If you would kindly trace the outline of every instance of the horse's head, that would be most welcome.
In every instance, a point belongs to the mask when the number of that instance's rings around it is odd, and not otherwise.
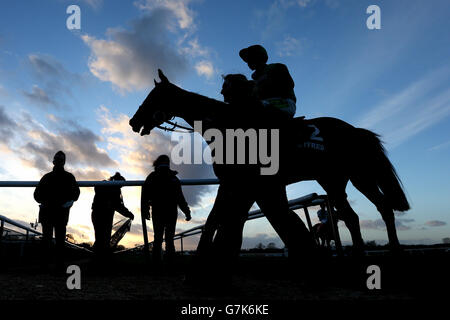
[[[162,71],[158,69],[158,74],[160,78],[161,82],[154,80],[155,86],[153,90],[148,95],[132,118],[130,119],[129,123],[134,132],[140,132],[141,136],[150,134],[151,130],[160,125],[171,118],[172,116],[168,110],[164,110],[166,105],[171,104],[168,100],[172,95],[170,89],[173,89],[174,85],[169,81]]]

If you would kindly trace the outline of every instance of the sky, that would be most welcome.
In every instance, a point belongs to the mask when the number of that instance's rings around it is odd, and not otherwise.
[[[101,0],[46,0],[42,1],[1,1],[0,10],[0,181],[37,181],[52,168],[51,160],[56,151],[63,150],[67,153],[66,169],[74,174],[77,180],[104,180],[118,171],[129,180],[143,180],[152,170],[151,163],[159,154],[169,153],[173,145],[169,134],[156,130],[150,136],[142,137],[132,131],[128,121],[153,87],[158,68],[162,69],[171,81],[185,89],[221,100],[222,75],[241,72],[250,78],[251,72],[238,55],[239,49],[260,43],[268,50],[269,62],[280,62],[287,65],[294,80],[297,99],[297,116],[315,117],[332,116],[380,134],[402,181],[412,208],[404,213],[396,213],[399,241],[404,244],[429,244],[442,242],[442,238],[450,237],[450,39],[450,3],[445,0],[426,1],[422,0],[375,1],[355,0],[260,0],[256,1],[166,0],[109,1]],[[0,188],[0,214],[27,224],[36,220],[39,208],[33,197],[34,188]],[[384,244],[387,240],[385,225],[375,207],[349,183],[347,190],[350,203],[359,216],[364,240]],[[94,242],[94,234],[90,217],[94,188],[83,188],[80,197],[71,210],[68,229],[78,242]],[[184,186],[183,190],[192,209],[193,220],[187,223],[180,214],[177,231],[186,230],[204,222],[216,196],[216,187],[196,187]],[[282,248],[282,243],[264,218],[248,222],[244,230],[244,248],[273,242]],[[179,172],[179,178],[214,178],[211,167],[205,164],[172,166]],[[287,189],[290,200],[313,192],[324,194],[323,190],[315,181],[292,184]],[[140,191],[138,187],[126,187],[122,189],[126,206],[138,216]],[[132,229],[122,241],[126,247],[143,243],[140,219],[135,219]],[[365,10],[372,4],[378,5],[381,12],[381,29],[368,29],[366,22],[370,15]],[[73,12],[65,10],[74,3],[80,7],[80,29],[68,29],[66,22]],[[349,234],[342,222],[338,224],[344,245],[350,243]],[[185,239],[185,247],[195,248],[197,238]],[[318,221],[314,207],[310,212],[314,223]],[[150,223],[149,234],[152,240],[152,228]]]

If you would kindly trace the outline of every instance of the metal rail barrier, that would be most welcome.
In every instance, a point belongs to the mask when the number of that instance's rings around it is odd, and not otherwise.
[[[25,232],[21,234],[25,237],[25,241],[28,241],[30,237],[30,233],[31,233],[33,237],[40,236],[42,236],[42,233],[36,230],[17,222],[2,215],[0,215],[0,244],[3,240],[3,235],[5,230],[9,230],[9,229],[5,227],[5,224],[8,224],[18,228],[22,231],[24,231]],[[66,245],[78,250],[81,250],[92,253],[92,251],[86,248],[81,247],[66,240]],[[21,250],[21,257],[23,254],[23,247],[24,243],[22,243]],[[21,233],[16,231],[12,230],[10,230],[16,232],[20,234]]]
[[[29,227],[8,218],[2,215],[0,215],[0,243],[3,239],[3,235],[5,230],[7,230],[5,227],[5,223],[9,224],[18,228],[26,232],[24,234],[25,236],[25,240],[28,241],[30,233],[31,233],[36,236],[37,235],[42,235],[41,233]]]
[[[291,210],[302,209],[303,208],[309,229],[313,234],[315,240],[317,238],[314,234],[310,217],[307,207],[315,206],[324,203],[326,204],[335,240],[335,244],[338,255],[342,255],[342,247],[337,226],[337,222],[327,196],[325,195],[319,195],[314,193],[295,199],[289,200],[289,206]],[[128,181],[77,181],[78,187],[113,186],[142,186],[145,180],[130,180]],[[215,185],[219,184],[219,179],[180,179],[182,185],[192,186],[199,185]],[[26,231],[27,237],[30,231],[38,235],[42,235],[35,230],[20,224],[12,220],[0,215],[1,224],[0,229],[0,241],[3,234],[4,226],[5,222],[9,223]],[[175,235],[174,239],[181,241],[181,250],[183,253],[183,238],[195,235],[201,233],[204,228],[204,224],[182,232]],[[0,181],[0,187],[37,187],[38,181]],[[143,231],[144,245],[133,248],[120,251],[119,252],[134,250],[143,247],[148,253],[149,246],[146,223],[146,221],[142,216],[142,227]],[[251,220],[263,217],[265,213],[259,210],[250,211],[247,220]],[[81,249],[90,250],[75,245],[69,242],[66,243]]]
[[[314,233],[308,209],[308,207],[315,206],[325,203],[328,208],[329,212],[330,222],[332,223],[336,249],[338,254],[342,254],[342,246],[336,223],[337,222],[332,212],[328,199],[327,195],[317,195],[316,193],[312,193],[305,196],[290,200],[288,202],[290,210],[303,209],[304,211],[307,222],[309,231],[313,234],[315,241],[317,241],[316,236]],[[180,240],[180,249],[183,254],[183,239],[188,237],[202,233],[204,229],[204,224],[185,231],[179,233],[174,236],[174,240]],[[264,213],[259,209],[248,212],[247,221],[264,217]]]

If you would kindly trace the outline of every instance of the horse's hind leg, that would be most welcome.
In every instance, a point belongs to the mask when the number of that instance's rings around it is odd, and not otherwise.
[[[400,249],[400,244],[397,235],[395,224],[395,219],[394,212],[386,202],[384,196],[379,189],[377,185],[368,179],[351,179],[353,185],[371,201],[377,208],[377,209],[381,214],[386,226],[389,242],[391,250],[395,251]]]
[[[332,181],[318,181],[327,193],[332,203],[336,208],[340,219],[344,221],[351,234],[353,244],[353,248],[357,251],[362,251],[364,248],[364,244],[361,233],[360,228],[359,221],[359,217],[351,207],[347,200],[347,194],[345,193],[345,189],[348,181],[347,179],[343,179],[339,181],[335,179]]]

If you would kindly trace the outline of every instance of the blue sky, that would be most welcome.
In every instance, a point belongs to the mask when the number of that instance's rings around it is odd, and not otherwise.
[[[223,73],[243,73],[250,77],[250,71],[237,54],[240,49],[256,43],[264,45],[269,53],[269,62],[282,62],[288,66],[296,85],[297,114],[308,117],[333,116],[380,133],[403,182],[413,209],[398,217],[400,241],[404,243],[436,243],[450,236],[449,218],[450,170],[450,40],[448,36],[450,5],[448,1],[278,0],[252,1],[158,0],[118,1],[87,0],[83,1],[48,0],[5,2],[0,3],[0,180],[37,180],[52,167],[49,161],[58,147],[68,151],[68,167],[80,181],[105,179],[118,170],[128,179],[144,179],[151,169],[150,163],[159,153],[168,152],[170,137],[158,131],[144,139],[133,133],[127,123],[152,87],[157,68],[162,68],[172,81],[186,89],[219,99]],[[32,198],[32,189],[0,189],[1,214],[26,222],[34,221],[38,207]],[[360,217],[364,239],[385,242],[387,237],[376,208],[349,184],[347,191],[353,207]],[[82,241],[93,241],[90,212],[93,190],[84,189],[81,198],[71,211],[70,230]],[[214,199],[215,188],[184,188],[194,209],[194,223],[179,223],[179,229],[186,229],[204,221]],[[244,246],[251,246],[259,241],[280,243],[272,229],[262,219],[246,225]],[[369,30],[366,26],[366,7],[376,3],[381,9],[381,30]],[[76,3],[81,9],[81,30],[66,29],[66,7]],[[180,178],[211,177],[211,169],[205,166],[184,166],[179,168]],[[304,182],[287,187],[290,198],[323,190],[314,182]],[[133,212],[138,212],[139,189],[124,188],[125,202]],[[125,240],[128,245],[141,242],[137,222]],[[350,239],[344,226],[341,235],[346,242]]]

